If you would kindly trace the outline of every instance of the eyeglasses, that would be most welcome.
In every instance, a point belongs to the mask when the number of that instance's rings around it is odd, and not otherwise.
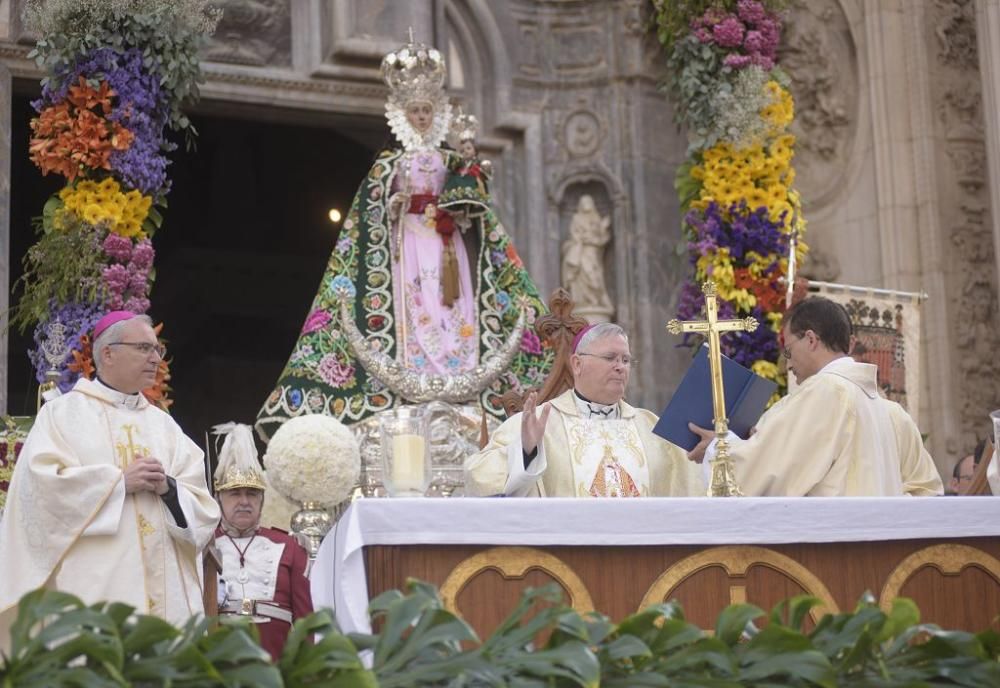
[[[601,359],[611,366],[620,360],[622,366],[629,367],[638,363],[638,359],[635,358],[628,355],[604,354],[579,353],[578,356],[588,356]]]
[[[165,358],[166,353],[166,349],[163,345],[144,342],[115,342],[108,345],[111,346],[128,346],[135,349],[145,356],[149,356],[151,353],[155,352],[160,359]]]
[[[790,359],[791,355],[791,343],[790,343],[782,347],[781,351],[782,355],[785,359]],[[804,334],[802,335],[796,335],[797,338],[796,341],[799,341],[804,338]]]

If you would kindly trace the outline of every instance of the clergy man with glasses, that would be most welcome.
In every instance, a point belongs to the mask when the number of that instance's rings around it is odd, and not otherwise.
[[[703,496],[705,488],[699,472],[682,449],[651,434],[657,419],[654,413],[628,405],[623,398],[635,364],[625,332],[619,325],[604,323],[584,328],[576,337],[570,359],[575,387],[538,408],[535,394],[528,395],[522,412],[508,419],[493,435],[489,445],[466,461],[466,493],[482,496],[501,494],[522,497],[584,497]]]
[[[817,295],[800,302],[785,314],[782,333],[784,357],[799,386],[764,413],[757,423],[756,432],[745,442],[732,433],[728,436],[737,484],[746,496],[922,496],[943,494],[942,480],[913,420],[899,404],[879,396],[876,365],[858,362],[850,356],[852,328],[848,314],[841,305]],[[692,461],[711,459],[714,452],[714,431],[688,424],[702,439],[689,455]]]
[[[9,650],[9,633],[18,600],[26,593],[42,586],[76,595],[89,605],[103,600],[127,603],[139,613],[159,616],[178,626],[203,610],[200,551],[211,540],[221,512],[207,489],[202,452],[168,414],[149,403],[141,391],[153,386],[163,351],[147,316],[119,310],[104,316],[95,326],[93,344],[96,380],[80,379],[71,391],[42,406],[13,471],[5,514],[0,523],[0,561],[5,562],[0,589],[0,651]]]

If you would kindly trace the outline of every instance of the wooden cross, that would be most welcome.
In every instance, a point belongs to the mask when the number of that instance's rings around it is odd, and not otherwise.
[[[758,326],[758,322],[753,316],[742,319],[718,320],[717,289],[715,283],[707,280],[702,286],[706,304],[705,309],[707,321],[680,321],[674,318],[668,322],[667,329],[671,334],[692,333],[706,334],[709,346],[708,358],[712,388],[714,419],[714,429],[718,440],[717,445],[718,452],[713,467],[711,494],[719,496],[734,496],[740,494],[733,477],[728,451],[728,444],[724,438],[728,432],[721,361],[720,335],[725,332],[738,331],[753,332]]]

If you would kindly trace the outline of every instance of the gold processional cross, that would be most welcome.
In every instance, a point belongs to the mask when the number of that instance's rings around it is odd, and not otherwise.
[[[708,492],[708,496],[743,496],[735,480],[732,461],[729,455],[729,444],[726,436],[728,432],[721,361],[720,334],[732,331],[754,331],[758,326],[757,320],[751,316],[743,319],[718,320],[717,291],[715,283],[707,280],[701,287],[705,297],[705,309],[707,321],[680,321],[674,318],[668,322],[667,329],[671,334],[692,333],[707,334],[709,349],[708,356],[712,389],[714,420],[714,428],[716,435],[716,455],[712,462],[711,480]]]

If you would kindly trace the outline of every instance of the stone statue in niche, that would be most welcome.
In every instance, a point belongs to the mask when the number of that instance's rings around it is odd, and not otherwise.
[[[610,218],[601,216],[592,197],[585,194],[580,197],[576,210],[572,217],[569,230],[569,238],[564,242],[562,252],[562,284],[569,291],[575,305],[575,313],[593,323],[609,321],[614,311],[605,283],[603,262],[605,248],[611,239]]]

